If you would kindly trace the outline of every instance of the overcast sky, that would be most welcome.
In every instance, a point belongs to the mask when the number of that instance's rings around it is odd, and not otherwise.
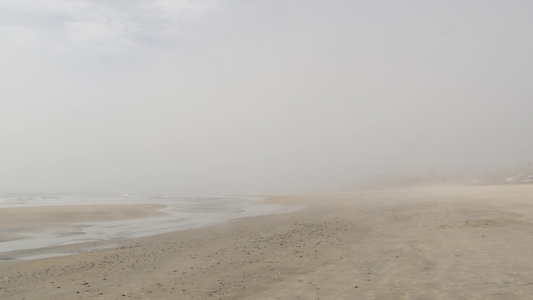
[[[163,192],[250,191],[284,191],[328,188],[347,188],[365,178],[383,174],[409,174],[415,170],[477,170],[521,165],[533,161],[533,17],[533,1],[284,1],[78,0],[0,0],[0,192],[27,191],[159,191]]]

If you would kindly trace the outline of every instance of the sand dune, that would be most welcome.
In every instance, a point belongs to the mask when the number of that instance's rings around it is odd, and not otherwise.
[[[240,219],[227,224],[126,241],[121,248],[97,251],[91,253],[0,265],[0,299],[528,299],[533,297],[533,233],[533,186],[495,186],[491,187],[438,187],[418,189],[351,193],[270,196],[272,202],[308,206],[304,211]]]

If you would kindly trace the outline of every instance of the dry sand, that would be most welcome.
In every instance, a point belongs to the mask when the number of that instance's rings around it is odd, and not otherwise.
[[[221,225],[127,241],[124,247],[71,256],[5,264],[0,265],[0,299],[529,299],[533,298],[533,185],[521,186],[455,187],[351,193],[271,196],[270,201],[289,204],[306,205],[307,209],[297,212],[248,218]]]

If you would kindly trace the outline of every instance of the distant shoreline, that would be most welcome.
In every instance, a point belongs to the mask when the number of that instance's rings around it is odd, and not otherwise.
[[[69,202],[62,199],[41,203],[37,201],[5,207],[0,206],[0,262],[10,260],[69,255],[75,253],[81,253],[107,247],[111,244],[118,245],[116,241],[211,225],[228,221],[235,218],[287,211],[285,206],[269,204],[256,198],[246,197],[214,197],[175,197],[163,199],[136,199],[132,202],[129,198],[119,199],[112,199],[108,202],[124,204],[105,204],[107,199],[78,200]]]

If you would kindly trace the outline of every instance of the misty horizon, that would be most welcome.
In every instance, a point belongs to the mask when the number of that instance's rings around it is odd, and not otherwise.
[[[533,117],[532,59],[533,45],[529,38],[533,2],[447,1],[372,2],[340,1],[333,3],[318,1],[153,1],[116,1],[112,3],[83,0],[73,2],[28,0],[0,2],[0,49],[1,105],[0,192],[231,192],[274,192],[346,188],[379,175],[408,176],[417,170],[478,172],[523,166],[533,162]]]

